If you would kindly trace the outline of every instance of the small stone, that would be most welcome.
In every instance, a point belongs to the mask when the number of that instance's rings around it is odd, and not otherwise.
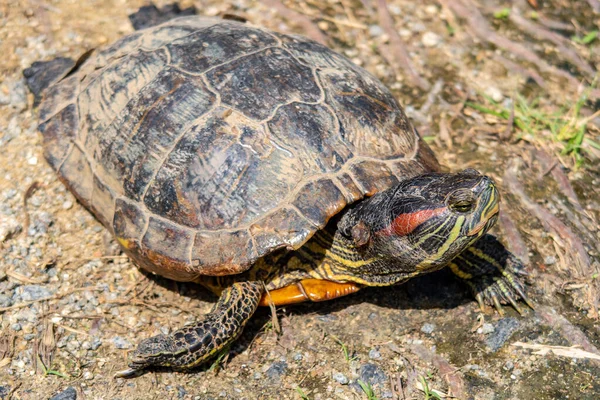
[[[377,37],[382,35],[383,33],[383,29],[378,25],[370,25],[368,29],[369,35],[372,37]]]
[[[485,342],[488,348],[493,352],[498,351],[503,345],[512,335],[519,327],[519,321],[514,318],[504,318],[497,322],[494,328],[494,332],[490,334],[487,338]]]
[[[441,37],[435,33],[429,31],[424,33],[421,40],[424,46],[429,47],[434,47],[438,45],[441,41]]]
[[[68,387],[68,388],[50,398],[50,400],[76,400],[77,398],[77,393],[74,387]]]
[[[346,385],[349,383],[349,379],[343,374],[339,372],[337,372],[333,374],[333,379],[342,385]]]
[[[376,348],[369,350],[369,358],[372,359],[379,359],[381,358],[381,354],[377,348]]]
[[[71,208],[72,208],[73,204],[73,202],[69,200],[66,201],[62,204],[62,208],[65,210],[67,210]]]
[[[546,256],[544,259],[544,264],[548,266],[556,263],[556,259],[555,257],[550,255],[551,256]]]
[[[359,371],[359,379],[366,383],[368,383],[373,386],[386,384],[388,382],[388,378],[384,371],[377,365],[370,363],[362,365]]]
[[[7,398],[11,390],[11,387],[8,385],[0,385],[0,400],[3,400]]]
[[[503,368],[504,370],[509,371],[513,370],[514,366],[514,363],[510,360],[509,360],[504,364]]]
[[[114,345],[117,349],[127,349],[131,348],[131,343],[126,339],[119,336],[114,336],[116,337],[113,337],[112,341]]]
[[[33,340],[36,336],[36,334],[30,333],[28,334],[26,334],[23,336],[24,340],[29,341]]]
[[[255,372],[253,376],[253,377],[255,380],[259,380],[262,379],[262,374],[259,372]]]
[[[83,375],[83,378],[86,380],[92,380],[94,377],[93,373],[89,371],[85,371]]]
[[[302,354],[298,353],[297,353],[293,356],[293,360],[296,361],[301,361],[303,358]]]
[[[15,331],[17,331],[17,332],[22,330],[22,325],[19,323],[14,323],[11,325],[11,329]]]
[[[10,307],[13,303],[13,301],[11,297],[4,294],[0,294],[0,308],[6,307]]]
[[[430,15],[437,15],[439,11],[437,7],[434,5],[429,5],[425,8],[425,12]]]
[[[95,337],[92,341],[90,349],[92,350],[96,350],[101,346],[102,342],[99,338]]]
[[[485,94],[490,97],[493,101],[497,103],[501,103],[503,101],[504,97],[504,96],[500,90],[496,87],[492,86],[488,86],[485,90]]]
[[[269,378],[274,379],[280,379],[282,375],[284,375],[286,372],[288,366],[286,362],[278,361],[280,362],[275,362],[269,367],[265,373]]]
[[[38,160],[37,156],[33,156],[31,157],[27,160],[27,163],[30,165],[37,165],[38,161]]]
[[[27,285],[20,288],[20,296],[23,301],[31,301],[38,300],[44,298],[49,297],[53,294],[50,290],[43,286],[37,285]]]
[[[425,323],[421,328],[421,332],[428,334],[432,334],[435,329],[435,324],[427,323]]]
[[[494,332],[495,328],[494,328],[493,324],[488,323],[484,323],[481,327],[477,329],[477,333],[482,334],[489,334],[493,332]]]

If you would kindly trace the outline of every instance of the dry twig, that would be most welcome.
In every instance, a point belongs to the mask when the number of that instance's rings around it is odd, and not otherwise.
[[[263,0],[263,4],[276,10],[282,16],[292,22],[300,25],[303,29],[303,33],[310,38],[324,45],[327,45],[327,38],[313,21],[306,16],[296,11],[289,8],[278,0]]]

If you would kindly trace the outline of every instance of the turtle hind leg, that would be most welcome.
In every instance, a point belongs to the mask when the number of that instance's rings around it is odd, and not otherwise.
[[[469,286],[482,309],[487,305],[494,306],[500,314],[504,314],[501,304],[511,304],[519,313],[523,313],[518,304],[519,299],[525,302],[529,307],[533,308],[532,304],[525,294],[525,289],[521,278],[526,275],[525,268],[519,259],[511,253],[492,235],[485,235],[453,260],[449,265],[450,269]]]
[[[159,9],[153,4],[141,7],[138,11],[128,16],[135,30],[143,29],[154,26],[175,18],[183,16],[190,16],[196,14],[196,10],[193,6],[182,10],[177,3],[173,3],[164,6]]]
[[[133,353],[128,369],[117,373],[114,377],[129,377],[148,367],[158,367],[163,366],[183,370],[195,367],[217,354],[237,338],[256,309],[265,289],[262,282],[238,282],[223,291],[219,300],[212,310],[199,321],[193,325],[184,327],[168,335],[158,335],[142,341]]]

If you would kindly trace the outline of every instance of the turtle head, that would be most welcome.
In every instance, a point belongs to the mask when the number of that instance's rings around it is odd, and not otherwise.
[[[406,180],[395,187],[380,193],[360,203],[346,214],[339,223],[341,233],[352,241],[354,246],[370,258],[383,260],[370,267],[384,269],[381,271],[371,271],[376,274],[410,273],[432,271],[443,267],[485,233],[496,221],[499,208],[499,196],[492,179],[471,169],[455,174],[429,173]]]

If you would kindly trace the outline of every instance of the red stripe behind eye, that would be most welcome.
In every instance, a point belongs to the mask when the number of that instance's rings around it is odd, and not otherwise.
[[[445,207],[434,209],[426,209],[410,213],[401,214],[396,217],[389,226],[381,230],[380,233],[387,236],[396,235],[404,236],[410,233],[420,225],[432,217],[443,213],[448,209]]]

